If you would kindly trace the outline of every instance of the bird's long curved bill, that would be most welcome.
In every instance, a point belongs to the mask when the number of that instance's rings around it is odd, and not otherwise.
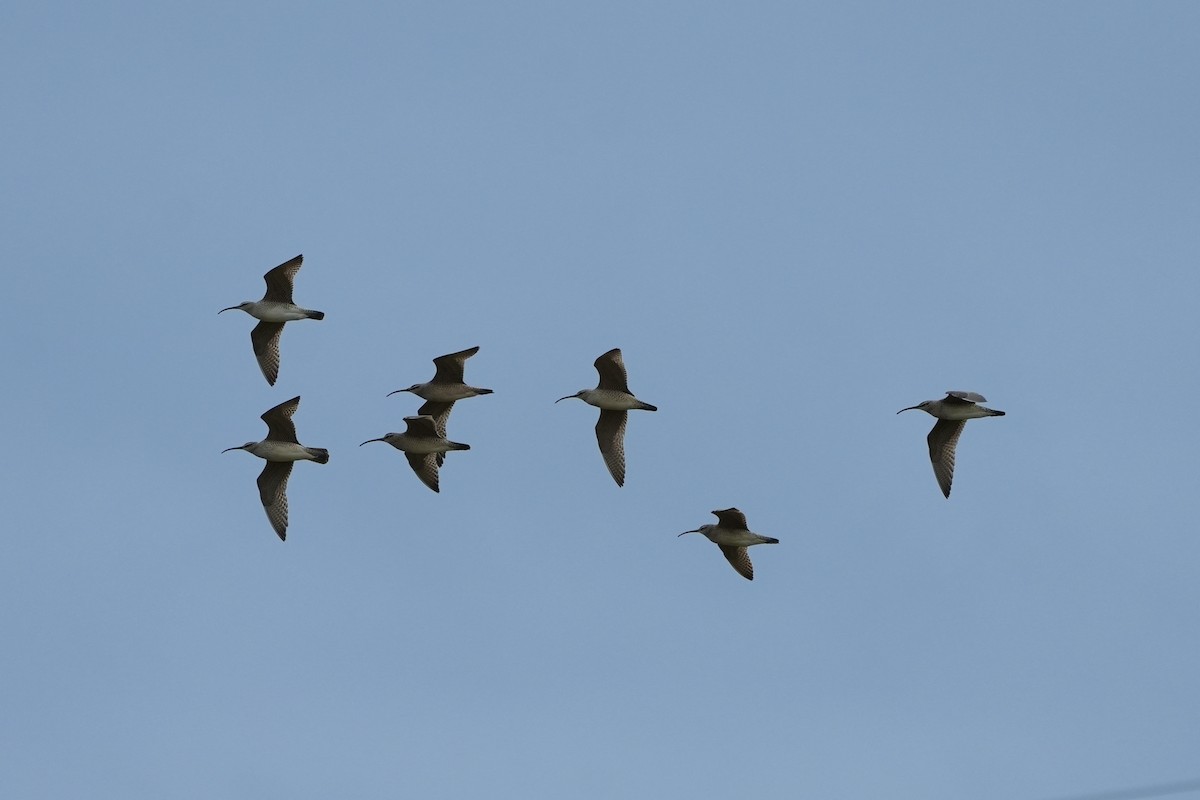
[[[400,393],[407,391],[406,389],[400,389],[390,392],[387,396],[389,397],[395,394]]]
[[[559,402],[564,399],[569,399],[579,396],[577,395],[567,395],[569,396],[562,397],[555,401],[555,403]]]
[[[677,538],[680,537],[689,533],[700,533],[699,529],[694,529],[696,530],[691,530],[678,534]]]
[[[913,407],[906,408],[899,410],[901,411],[895,412],[898,414],[904,412],[902,411],[911,410],[920,410],[920,406],[915,406]]]
[[[222,453],[231,451],[233,450],[244,449],[244,446],[234,446],[236,447],[226,448],[227,449],[221,451]]]
[[[365,441],[358,446],[362,446],[367,443],[376,442],[380,442],[387,441],[383,438],[375,438],[377,439],[373,439]]]
[[[233,306],[235,307],[230,307],[222,309],[218,312],[218,314],[228,310],[236,310],[240,309],[240,306]]]

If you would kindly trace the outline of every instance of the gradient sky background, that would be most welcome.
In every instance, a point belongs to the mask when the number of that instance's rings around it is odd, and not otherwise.
[[[0,564],[0,788],[6,797],[175,798],[577,797],[1039,799],[1200,778],[1200,550],[1196,403],[1200,283],[1200,6],[1190,3],[481,3],[237,3],[8,4],[0,17],[4,395],[3,530]],[[432,376],[432,357],[475,345],[467,380],[496,392],[458,405],[449,432],[473,450],[448,457],[440,496],[421,486],[398,451],[358,442],[401,428],[420,400],[386,393]],[[296,465],[288,542],[275,538],[257,498],[258,458],[220,450],[263,436],[262,411],[298,393],[300,441],[332,450],[329,465]],[[262,273],[299,252],[306,256],[295,299],[328,318],[287,325],[279,385],[266,385],[250,353],[250,317],[217,310],[263,294]],[[634,392],[661,411],[630,414],[626,487],[610,480],[594,442],[595,408],[554,399],[595,384],[594,358],[621,346]],[[938,492],[924,442],[933,418],[895,412],[951,389],[979,391],[1008,416],[967,424],[951,499]],[[732,505],[781,544],[752,550],[757,580],[741,580],[707,540],[674,536]]]

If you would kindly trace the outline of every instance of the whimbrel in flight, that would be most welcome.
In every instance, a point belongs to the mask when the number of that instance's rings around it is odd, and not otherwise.
[[[956,445],[965,425],[966,420],[990,416],[1004,416],[1005,412],[986,408],[976,404],[987,401],[980,393],[948,390],[944,399],[925,401],[913,407],[901,409],[897,414],[907,410],[923,410],[938,419],[927,438],[933,470],[944,497],[949,498],[954,471]]]
[[[301,398],[297,396],[266,411],[261,417],[268,427],[267,438],[258,442],[248,442],[241,446],[228,448],[222,452],[241,449],[266,460],[266,464],[257,481],[261,500],[269,520],[280,539],[285,541],[288,519],[287,482],[295,461],[312,460],[320,464],[329,463],[329,454],[327,449],[304,446],[298,443],[295,425],[291,418],[298,407]]]
[[[428,382],[414,384],[407,388],[390,392],[388,396],[399,393],[410,392],[427,401],[418,409],[418,415],[433,417],[438,436],[445,438],[447,434],[447,422],[455,401],[471,397],[493,393],[492,389],[472,387],[464,383],[465,362],[479,351],[480,347],[476,346],[468,349],[434,358],[435,376]],[[444,453],[437,453],[437,464],[443,464]]]
[[[422,482],[435,492],[439,492],[439,461],[437,456],[453,450],[470,450],[470,445],[450,441],[438,433],[434,419],[428,415],[405,417],[406,432],[400,433],[392,432],[380,438],[364,441],[360,446],[376,441],[385,442],[404,452],[412,468]]]
[[[629,391],[626,370],[620,349],[616,347],[595,359],[594,365],[599,374],[599,383],[596,389],[584,389],[574,394],[559,398],[556,403],[564,399],[577,398],[601,410],[595,429],[599,448],[611,475],[619,486],[623,486],[625,477],[624,435],[627,421],[627,411],[631,409],[657,411],[657,407],[639,400]]]
[[[778,539],[761,535],[749,531],[745,515],[735,507],[711,512],[718,517],[718,523],[714,525],[710,524],[679,534],[681,536],[690,533],[701,533],[712,542],[718,545],[723,554],[736,571],[748,580],[753,580],[753,567],[746,548],[753,545],[779,543]]]
[[[302,253],[267,272],[264,277],[267,288],[263,298],[258,301],[247,301],[235,306],[223,309],[217,313],[229,310],[242,310],[261,321],[251,332],[252,346],[262,373],[270,385],[274,385],[277,379],[280,363],[279,341],[284,324],[288,321],[307,319],[323,320],[324,312],[301,308],[292,302],[294,276],[302,267],[303,257]]]

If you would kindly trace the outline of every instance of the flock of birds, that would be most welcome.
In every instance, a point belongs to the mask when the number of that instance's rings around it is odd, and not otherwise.
[[[404,453],[417,477],[433,491],[439,492],[439,470],[447,452],[469,450],[470,446],[447,439],[447,423],[455,401],[493,393],[492,389],[474,387],[464,383],[465,362],[479,351],[479,346],[434,358],[435,377],[388,394],[409,392],[425,400],[415,416],[405,416],[406,429],[361,443],[386,442]],[[261,501],[271,525],[281,540],[285,540],[288,521],[287,484],[294,462],[308,460],[323,464],[329,461],[328,449],[300,445],[292,418],[300,403],[299,395],[272,408],[260,416],[269,428],[265,439],[221,451],[244,450],[267,461],[257,481]],[[615,483],[623,487],[625,479],[624,437],[629,410],[657,411],[657,407],[636,398],[628,388],[627,372],[620,349],[611,349],[593,362],[600,378],[596,388],[582,390],[555,401],[577,398],[601,410],[595,429],[601,455]],[[303,255],[298,255],[265,273],[266,292],[260,301],[248,301],[219,311],[242,310],[259,321],[251,333],[252,348],[264,376],[272,387],[277,380],[280,364],[280,338],[285,322],[307,319],[322,320],[325,313],[300,307],[292,302],[294,280],[303,263]],[[953,478],[956,445],[967,420],[1006,413],[978,405],[986,399],[975,392],[948,391],[945,398],[927,401],[899,411],[922,410],[938,419],[927,438],[933,470],[941,491],[948,499]],[[746,549],[757,544],[775,544],[780,540],[750,531],[744,513],[735,508],[712,511],[719,521],[680,534],[699,533],[718,546],[733,568],[746,579],[753,580],[753,567]]]

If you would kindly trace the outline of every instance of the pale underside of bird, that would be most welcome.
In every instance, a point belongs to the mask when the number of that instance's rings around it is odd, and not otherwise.
[[[433,418],[438,436],[447,437],[447,424],[455,401],[493,393],[492,389],[469,386],[464,381],[465,362],[479,351],[479,346],[434,358],[435,376],[428,382],[414,384],[406,388],[390,392],[388,396],[399,393],[410,392],[427,401],[418,409],[418,416],[429,416]],[[438,453],[436,457],[439,466],[444,462],[445,453]]]
[[[925,401],[915,406],[899,410],[897,414],[910,410],[922,410],[938,419],[927,438],[931,463],[939,486],[945,497],[949,497],[953,479],[957,444],[967,420],[991,416],[1004,416],[1005,412],[983,407],[977,404],[987,400],[980,393],[951,390],[944,399]]]
[[[600,409],[600,415],[595,428],[598,445],[608,470],[618,486],[623,486],[626,472],[624,438],[629,410],[658,411],[656,406],[638,400],[629,390],[626,369],[620,349],[616,347],[595,359],[594,365],[599,375],[598,388],[582,390],[554,401],[577,398]]]
[[[329,452],[323,448],[307,447],[298,443],[293,417],[301,398],[297,396],[266,411],[260,418],[268,425],[268,436],[260,442],[251,442],[221,451],[244,450],[267,461],[257,480],[261,501],[270,523],[281,540],[286,540],[288,517],[287,483],[295,461],[312,460],[320,464],[329,463]]]
[[[681,536],[691,533],[700,533],[718,546],[725,557],[737,572],[748,580],[754,580],[753,567],[746,548],[759,544],[775,544],[780,541],[776,538],[760,535],[749,530],[745,515],[736,508],[711,511],[718,519],[718,523],[705,525],[679,534]]]
[[[450,441],[438,433],[434,419],[429,416],[411,416],[403,418],[406,424],[406,431],[389,433],[382,437],[365,441],[360,446],[373,442],[385,442],[404,452],[411,467],[418,477],[427,487],[436,492],[440,492],[439,479],[439,468],[441,464],[438,456],[450,451],[469,450],[469,445]]]
[[[268,271],[264,276],[266,292],[260,301],[246,301],[238,305],[222,309],[219,313],[229,310],[242,310],[261,321],[251,332],[253,350],[262,373],[270,385],[274,385],[278,377],[280,362],[280,338],[285,322],[306,319],[323,320],[324,312],[301,308],[292,302],[294,280],[303,263],[303,255],[301,254]]]

